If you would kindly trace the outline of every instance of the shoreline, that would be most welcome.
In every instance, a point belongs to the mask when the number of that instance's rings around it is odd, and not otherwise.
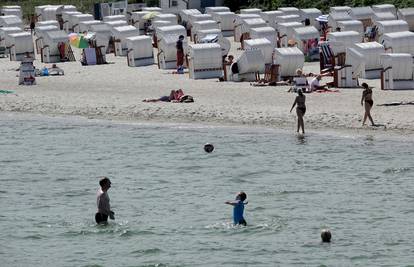
[[[12,62],[7,59],[0,59],[0,89],[15,91],[16,95],[0,95],[0,113],[9,112],[40,114],[55,116],[75,116],[122,121],[141,121],[171,123],[188,123],[272,128],[296,133],[296,112],[288,113],[297,94],[286,92],[291,86],[277,86],[253,87],[247,82],[219,82],[215,79],[199,80],[192,80],[186,75],[171,75],[172,70],[159,70],[156,65],[135,68],[127,66],[125,57],[119,57],[109,54],[106,59],[114,64],[90,66],[81,66],[79,62],[57,63],[65,72],[64,76],[37,77],[37,86],[17,86],[17,70],[20,62]],[[362,135],[414,137],[414,105],[386,107],[375,104],[414,100],[414,90],[398,91],[380,91],[380,80],[361,80],[374,87],[374,106],[372,113],[375,122],[387,126],[381,127],[361,126],[364,109],[360,103],[362,89],[339,89],[338,92],[306,94],[305,132],[345,132],[349,135]],[[145,103],[141,100],[148,98],[157,98],[179,88],[183,89],[184,93],[194,97],[195,103]],[[318,73],[319,69],[318,61],[304,64],[304,72]],[[232,42],[231,54],[236,56],[242,52],[237,49],[238,45]],[[41,63],[37,58],[33,64],[38,68],[51,65]],[[76,48],[74,57],[79,58],[80,50]],[[322,82],[328,82],[333,78],[327,77]]]
[[[159,119],[157,120],[141,120],[123,117],[93,116],[88,116],[61,114],[51,114],[28,112],[8,112],[1,112],[10,117],[19,116],[24,119],[38,119],[65,120],[76,122],[81,122],[87,124],[91,123],[106,124],[108,123],[134,125],[142,125],[146,127],[160,127],[213,128],[220,128],[235,129],[238,131],[251,131],[265,133],[278,133],[295,136],[302,139],[303,135],[297,133],[292,129],[278,127],[274,127],[270,125],[254,124],[222,123],[210,121],[197,121],[193,122],[185,121],[167,121]],[[395,131],[389,131],[382,129],[379,130],[372,128],[357,129],[347,128],[349,129],[339,128],[331,129],[325,128],[311,129],[305,133],[305,137],[315,135],[326,136],[330,136],[338,138],[365,138],[369,139],[374,138],[378,138],[382,140],[401,141],[413,142],[414,133],[399,132]]]

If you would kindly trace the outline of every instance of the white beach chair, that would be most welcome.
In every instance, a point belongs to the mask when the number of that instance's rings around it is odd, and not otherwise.
[[[222,76],[222,56],[221,49],[220,45],[213,43],[204,43],[202,44],[193,44],[189,45],[188,59],[189,77],[192,79],[201,79],[218,78]]]
[[[154,59],[152,42],[151,37],[147,36],[135,36],[126,38],[128,51],[127,58],[128,66],[134,67],[150,65],[154,64]]]
[[[394,53],[392,54],[385,54],[381,55],[381,62],[383,68],[381,78],[381,90],[400,90],[405,89],[414,90],[414,86],[413,63],[412,55],[407,53]]]

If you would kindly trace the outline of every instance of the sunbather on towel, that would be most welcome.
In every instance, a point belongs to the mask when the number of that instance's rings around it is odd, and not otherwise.
[[[189,95],[185,95],[182,89],[177,89],[179,90],[171,90],[170,95],[168,96],[163,96],[159,98],[155,99],[144,99],[143,102],[173,102],[177,103],[182,102],[193,102],[193,97]]]
[[[53,64],[51,68],[48,68],[49,75],[53,76],[64,75],[64,73],[63,69],[59,68],[56,64]]]

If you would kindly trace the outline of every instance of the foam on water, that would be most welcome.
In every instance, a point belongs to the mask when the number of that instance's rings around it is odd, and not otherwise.
[[[413,171],[414,167],[414,143],[406,140],[391,140],[368,136],[357,137],[342,133],[341,137],[311,133],[304,136],[298,136],[270,129],[205,126],[201,125],[132,123],[8,114],[0,118],[0,201],[0,227],[7,230],[0,235],[2,262],[4,266],[245,266],[305,265],[310,266],[368,266],[392,265],[407,266],[414,261],[412,250],[414,235],[412,230],[414,193]],[[117,218],[106,227],[94,224],[95,196],[100,175],[108,175],[113,182],[109,194]],[[240,189],[247,193],[249,203],[244,211],[248,227],[231,225],[232,208],[223,202],[232,200]],[[322,228],[330,228],[333,234],[333,242],[328,245],[320,243],[319,233]],[[214,144],[214,153],[204,153],[203,147],[206,142]]]

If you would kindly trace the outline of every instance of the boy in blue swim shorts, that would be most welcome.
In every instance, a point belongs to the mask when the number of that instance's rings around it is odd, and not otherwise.
[[[244,206],[248,204],[248,202],[244,203],[245,199],[246,201],[247,196],[245,192],[239,192],[236,197],[235,201],[226,201],[225,204],[228,204],[233,206],[233,216],[234,224],[237,225],[241,225],[246,226],[247,224],[243,216],[244,210]]]

